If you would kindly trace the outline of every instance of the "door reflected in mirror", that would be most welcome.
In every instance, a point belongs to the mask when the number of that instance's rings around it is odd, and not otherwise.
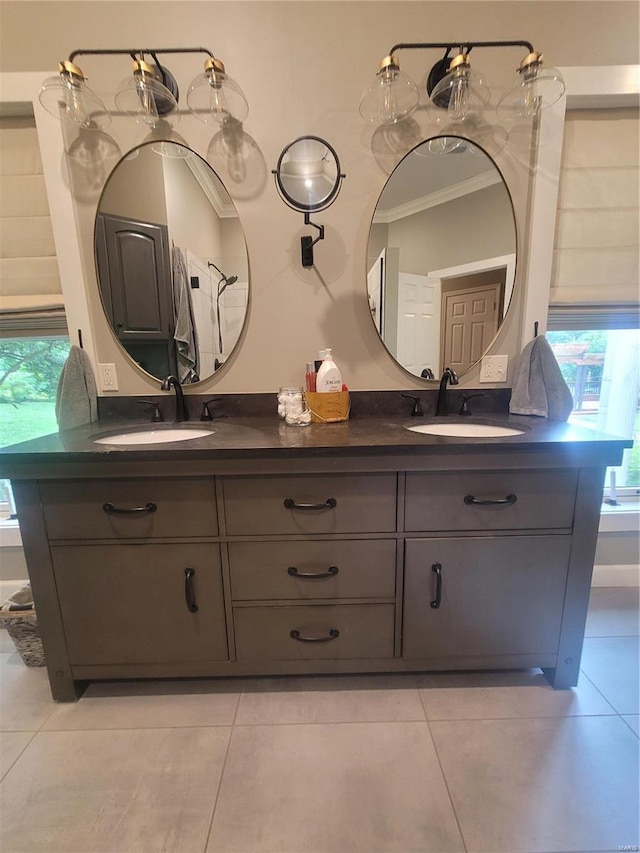
[[[406,155],[391,174],[376,205],[369,236],[367,266],[367,287],[370,312],[378,333],[390,354],[409,374],[426,379],[438,379],[447,365],[460,375],[478,361],[487,350],[504,321],[513,293],[516,259],[516,229],[513,205],[506,183],[495,163],[480,147],[463,138],[448,136],[426,140]]]
[[[185,146],[173,142],[170,146],[154,142],[135,148],[116,165],[105,186],[98,207],[95,229],[95,249],[98,280],[103,307],[118,342],[141,369],[158,379],[175,374],[183,385],[206,379],[224,364],[238,343],[246,317],[249,296],[248,263],[244,236],[235,206],[219,178],[207,162]]]

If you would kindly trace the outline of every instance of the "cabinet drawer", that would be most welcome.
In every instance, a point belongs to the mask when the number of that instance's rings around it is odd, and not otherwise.
[[[75,665],[151,663],[155,664],[228,659],[219,548],[218,544],[149,544],[53,546],[51,552],[70,662]],[[187,588],[197,609],[193,613],[188,607]],[[186,569],[192,569],[194,573],[187,587]]]
[[[307,540],[263,543],[254,542],[230,543],[229,550],[232,595],[234,600],[349,598],[390,597],[395,596],[395,540]]]
[[[136,538],[215,536],[218,531],[214,483],[213,479],[173,480],[169,479],[125,480],[68,481],[41,483],[40,487],[49,539]],[[117,511],[144,508],[139,512],[119,512]],[[149,503],[156,508],[152,511],[145,509]],[[105,510],[105,503],[112,506],[111,512]]]
[[[503,529],[572,528],[577,482],[577,472],[572,470],[542,471],[515,471],[485,471],[444,474],[408,473],[406,480],[405,526],[406,531],[477,531]]]
[[[280,477],[241,477],[224,479],[225,508],[227,533],[231,535],[254,534],[312,534],[362,532],[391,532],[395,530],[396,514],[396,474],[364,474],[360,475],[323,475]]]
[[[571,540],[569,535],[550,535],[421,540],[406,540],[403,631],[403,658],[492,656],[524,654],[556,654],[562,617]],[[440,596],[438,596],[438,573],[433,566],[440,567]]]
[[[237,657],[239,661],[264,660],[351,659],[372,659],[393,657],[394,645],[394,604],[375,605],[307,605],[263,607],[234,607],[234,619]],[[298,632],[299,639],[292,637],[291,632]]]

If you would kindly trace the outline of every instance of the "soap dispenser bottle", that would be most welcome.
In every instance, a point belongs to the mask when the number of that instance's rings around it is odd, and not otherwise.
[[[332,358],[332,350],[329,348],[325,350],[324,357],[316,376],[316,391],[320,393],[339,392],[342,390],[342,379],[340,371]]]

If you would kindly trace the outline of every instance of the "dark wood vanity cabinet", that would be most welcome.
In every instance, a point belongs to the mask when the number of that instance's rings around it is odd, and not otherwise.
[[[73,700],[78,684],[90,679],[542,667],[556,687],[576,684],[588,601],[604,468],[579,468],[566,464],[535,467],[534,456],[497,459],[477,455],[469,466],[443,458],[436,470],[408,469],[401,459],[343,461],[337,473],[332,462],[314,464],[310,471],[253,473],[250,459],[221,473],[214,465],[193,465],[187,476],[180,475],[180,462],[120,465],[117,476],[93,476],[59,477],[15,483],[26,554],[39,615],[54,697]]]

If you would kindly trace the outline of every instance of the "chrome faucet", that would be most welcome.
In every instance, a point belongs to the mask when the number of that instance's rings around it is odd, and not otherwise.
[[[447,384],[455,385],[459,384],[458,376],[449,366],[444,369],[440,382],[435,416],[444,416],[448,415],[448,409],[446,397],[446,392]]]
[[[168,391],[173,387],[176,399],[175,416],[175,422],[181,422],[188,421],[189,417],[187,408],[182,389],[179,381],[175,376],[171,375],[164,379],[161,385],[161,390]]]

